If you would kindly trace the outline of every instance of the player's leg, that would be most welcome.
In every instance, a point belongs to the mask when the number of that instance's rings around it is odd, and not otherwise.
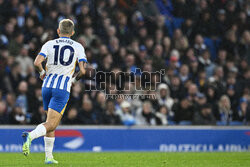
[[[48,159],[53,159],[53,153],[52,155],[54,145],[55,137],[55,131],[53,131],[48,133],[47,133],[45,137],[44,136],[45,151],[45,158]]]
[[[59,124],[68,102],[69,97],[69,93],[66,91],[54,89],[52,92],[53,96],[50,102],[49,106],[49,110],[47,116],[47,120],[45,124],[44,124],[46,128],[48,131],[45,138],[45,152],[46,156],[45,161],[46,164],[55,164],[59,163],[55,160],[54,159],[52,154],[55,137],[55,135],[54,131]],[[47,143],[47,147],[46,145]]]
[[[60,122],[61,119],[67,104],[67,102],[69,98],[69,94],[67,91],[61,90],[43,88],[42,92],[43,94],[44,109],[48,111],[47,118],[46,122],[39,125],[34,130],[29,133],[25,132],[23,135],[24,141],[23,148],[23,152],[26,156],[30,153],[30,149],[31,141],[39,137],[44,136],[48,133],[54,131]]]
[[[55,160],[52,153],[53,151],[54,144],[55,138],[55,131],[54,131],[47,133],[45,137],[44,136],[45,150],[45,164],[58,164],[58,161]]]
[[[59,112],[51,108],[49,108],[46,121],[47,122],[43,123],[43,125],[46,129],[46,134],[45,132],[44,136],[48,133],[53,132],[59,124],[61,120],[62,116]]]
[[[53,153],[52,155],[54,145],[55,137],[55,131],[51,131],[53,132],[49,132],[45,135],[47,136],[44,136],[45,153],[45,160],[49,159],[53,159]],[[49,111],[45,111],[47,115],[48,112]]]
[[[52,100],[53,100],[52,95],[52,89],[48,88],[42,88],[42,93],[44,109],[45,111],[49,111],[47,113],[47,118],[45,123],[42,123],[37,126],[34,130],[29,133],[29,138],[30,136],[31,141],[42,136],[44,136],[49,132],[53,130],[48,129],[48,127],[50,128],[50,124],[54,124],[49,122],[49,124],[49,125],[45,126],[45,124],[48,124],[48,117],[51,122],[51,119],[56,119],[56,117],[58,117],[59,120],[57,121],[60,121],[61,117],[60,113],[58,116],[54,116],[53,117],[53,112],[51,115],[50,112],[49,106]],[[55,110],[55,114],[59,114],[56,112]],[[54,118],[51,118],[52,117]]]
[[[56,164],[59,163],[55,160],[54,159],[52,154],[55,138],[55,130],[56,128],[59,124],[62,117],[62,115],[58,112],[50,108],[49,109],[48,111],[46,123],[44,123],[45,128],[46,126],[47,133],[45,137],[44,136],[45,148],[45,163],[48,164]]]
[[[61,119],[62,115],[56,111],[52,109],[49,108],[46,122],[38,125],[34,130],[30,132],[31,133],[25,132],[23,134],[24,139],[25,137],[23,148],[23,152],[26,156],[30,153],[30,149],[31,141],[42,136],[45,136],[46,134],[54,131],[58,125]]]
[[[45,131],[47,131],[43,124],[44,123],[40,123],[35,129],[29,133],[27,132],[23,132],[22,136],[23,138],[23,152],[26,157],[30,152],[30,148],[32,140],[41,136],[45,136],[47,132]],[[51,89],[46,88],[42,88],[42,92],[43,102],[44,110],[47,111],[48,111],[48,107],[52,96],[52,92]]]

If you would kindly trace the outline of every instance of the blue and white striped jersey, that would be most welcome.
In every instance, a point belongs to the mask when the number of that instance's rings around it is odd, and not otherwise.
[[[87,62],[85,51],[82,45],[79,43],[67,37],[60,37],[60,38],[48,41],[43,45],[41,50],[39,54],[43,56],[47,59],[46,68],[46,75],[43,81],[43,83],[42,87],[51,88],[61,89],[70,92],[72,75],[74,73],[77,62],[81,62],[82,61]]]

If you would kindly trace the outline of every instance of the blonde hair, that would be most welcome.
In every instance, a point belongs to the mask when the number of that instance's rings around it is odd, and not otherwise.
[[[218,104],[220,108],[232,109],[231,108],[231,102],[228,96],[226,95],[222,95],[220,99]],[[224,106],[223,102],[224,104],[224,99],[227,103],[227,106]]]
[[[59,26],[60,34],[71,35],[74,30],[74,24],[72,20],[68,19],[64,19],[60,21]]]

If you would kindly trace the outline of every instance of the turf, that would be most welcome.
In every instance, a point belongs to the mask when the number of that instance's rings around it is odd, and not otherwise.
[[[55,153],[54,155],[55,159],[59,161],[59,165],[50,165],[48,166],[73,167],[250,167],[250,152],[245,152],[237,153],[233,152],[223,153],[218,152],[216,153],[172,153],[150,152],[122,152],[124,153],[116,152],[109,152],[105,153]],[[24,157],[21,153],[0,153],[0,167],[37,167],[44,166],[44,153],[31,153],[28,157]]]

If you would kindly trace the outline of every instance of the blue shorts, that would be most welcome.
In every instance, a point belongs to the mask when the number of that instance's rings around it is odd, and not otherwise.
[[[43,87],[42,90],[43,104],[45,112],[46,110],[47,112],[49,107],[50,108],[58,112],[59,112],[62,116],[64,112],[68,102],[70,93],[68,91],[59,89],[51,88],[47,88]]]

